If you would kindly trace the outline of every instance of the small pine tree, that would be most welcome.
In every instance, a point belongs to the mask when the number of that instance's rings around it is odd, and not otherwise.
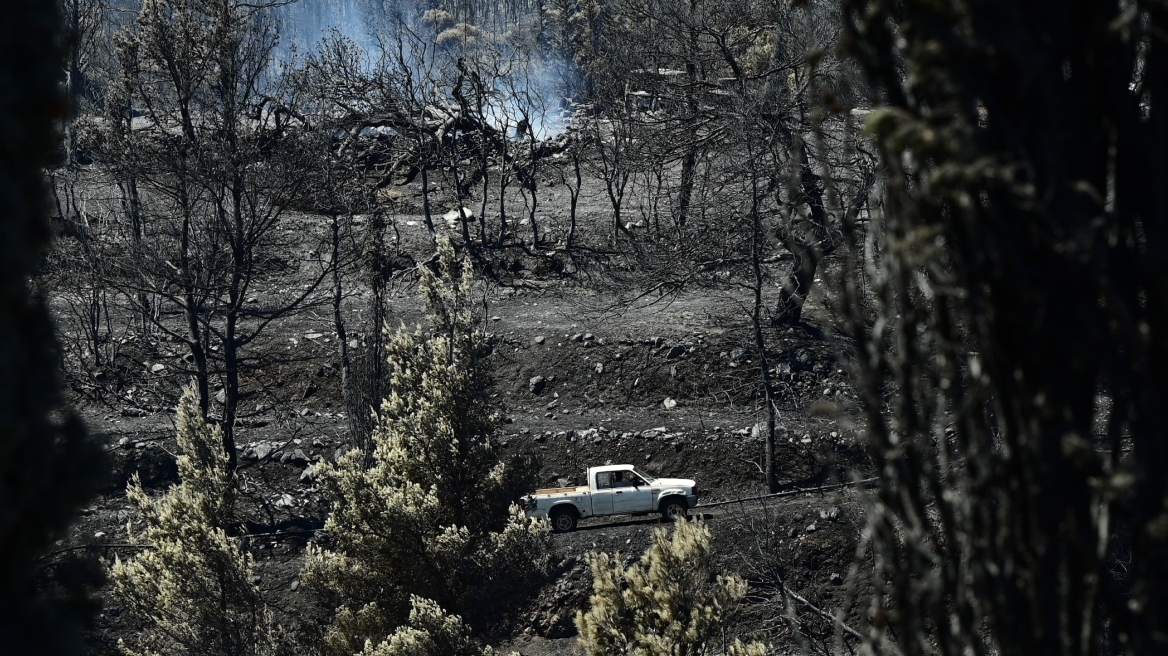
[[[177,410],[178,466],[181,482],[160,497],[152,498],[135,479],[128,488],[127,496],[140,512],[143,528],[138,532],[127,526],[131,539],[147,543],[153,547],[125,562],[116,559],[110,573],[113,584],[111,594],[133,620],[145,626],[132,648],[123,642],[119,645],[126,654],[241,656],[266,653],[272,641],[264,627],[269,623],[256,586],[252,582],[252,561],[241,543],[226,533],[234,508],[235,490],[218,427],[214,427],[200,414],[197,392],[192,385],[183,393]]]
[[[437,273],[423,269],[422,292],[429,309],[430,331],[400,329],[387,347],[393,390],[378,412],[372,463],[366,470],[358,453],[349,454],[333,467],[321,468],[322,487],[333,497],[333,508],[325,528],[331,540],[327,549],[310,548],[303,577],[337,613],[325,640],[326,650],[352,654],[368,641],[378,645],[419,608],[411,600],[415,595],[463,618],[486,619],[546,572],[550,539],[544,523],[528,519],[512,501],[533,485],[531,468],[503,462],[490,440],[498,425],[488,397],[489,375],[486,359],[490,352],[473,300],[473,278],[469,263],[459,264],[449,240],[439,239]]]
[[[589,554],[588,559],[594,579],[589,611],[577,613],[576,623],[580,636],[579,641],[588,656],[695,656],[718,653],[722,623],[730,611],[745,595],[746,583],[736,575],[716,576],[712,570],[709,529],[701,522],[676,522],[672,537],[664,527],[656,529],[650,546],[637,563],[626,569],[621,567],[619,555]],[[731,656],[760,656],[766,652],[765,644],[735,640],[728,651]]]

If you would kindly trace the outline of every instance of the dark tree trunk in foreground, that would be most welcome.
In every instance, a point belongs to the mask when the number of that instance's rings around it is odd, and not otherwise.
[[[883,160],[886,211],[879,230],[881,256],[873,270],[874,314],[863,314],[853,288],[849,310],[875,462],[882,473],[872,524],[876,612],[905,653],[1096,654],[1168,652],[1168,438],[1168,64],[1168,9],[1152,2],[925,2],[918,0],[845,0],[846,39],[880,101],[868,123]],[[853,248],[860,249],[858,232],[850,233]]]
[[[64,533],[76,510],[90,499],[99,470],[100,452],[89,442],[79,419],[65,406],[60,387],[58,351],[47,309],[39,299],[30,296],[29,280],[37,268],[39,252],[48,242],[47,190],[42,172],[59,144],[57,129],[69,107],[58,81],[61,63],[59,19],[51,2],[9,0],[0,5],[0,643],[7,654],[81,654],[80,632],[94,608],[87,600],[77,566],[45,570],[37,559]],[[56,571],[56,581],[43,581],[46,571]]]

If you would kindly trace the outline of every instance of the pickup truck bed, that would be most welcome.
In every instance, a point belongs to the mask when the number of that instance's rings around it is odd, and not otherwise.
[[[590,489],[586,486],[582,486],[578,487],[567,487],[540,489],[531,494],[535,496],[560,494],[567,493],[586,492]]]

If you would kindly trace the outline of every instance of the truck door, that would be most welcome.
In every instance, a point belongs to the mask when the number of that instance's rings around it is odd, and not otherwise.
[[[614,482],[614,503],[613,514],[649,512],[653,511],[653,499],[651,486],[631,471],[620,472],[623,480]]]
[[[599,472],[595,474],[595,480],[591,494],[593,514],[598,516],[614,514],[614,499],[615,495],[613,487],[613,472]]]

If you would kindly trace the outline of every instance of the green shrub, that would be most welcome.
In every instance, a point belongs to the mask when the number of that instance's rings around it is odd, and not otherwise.
[[[152,498],[135,479],[127,489],[128,498],[140,512],[142,528],[127,527],[131,539],[150,546],[127,561],[116,560],[111,570],[112,598],[121,604],[131,621],[145,626],[131,647],[123,641],[119,646],[128,654],[240,656],[273,653],[274,633],[267,630],[271,622],[253,580],[252,560],[241,542],[228,535],[235,499],[235,487],[219,433],[200,413],[197,393],[192,386],[184,392],[177,411],[178,465],[181,482],[158,498]]]
[[[695,656],[719,653],[723,638],[722,623],[746,593],[746,583],[735,575],[715,575],[712,568],[709,530],[703,523],[681,521],[676,524],[671,537],[665,528],[655,529],[650,548],[628,569],[621,567],[619,555],[589,554],[588,559],[593,575],[593,590],[588,611],[578,613],[576,619],[580,643],[589,656]],[[728,652],[733,656],[760,656],[766,652],[765,645],[755,642],[747,644],[735,639]]]
[[[372,465],[364,469],[360,453],[350,453],[333,467],[321,467],[321,484],[334,501],[325,529],[330,539],[327,548],[310,548],[303,578],[336,613],[325,647],[335,653],[355,653],[368,641],[379,644],[417,610],[414,595],[471,621],[485,621],[547,573],[550,538],[545,523],[527,519],[512,501],[533,486],[532,469],[503,462],[490,440],[498,426],[488,398],[490,347],[478,325],[470,264],[459,265],[450,242],[439,240],[438,273],[423,270],[422,289],[430,314],[430,331],[400,329],[388,345],[392,395],[382,403],[374,436]]]

